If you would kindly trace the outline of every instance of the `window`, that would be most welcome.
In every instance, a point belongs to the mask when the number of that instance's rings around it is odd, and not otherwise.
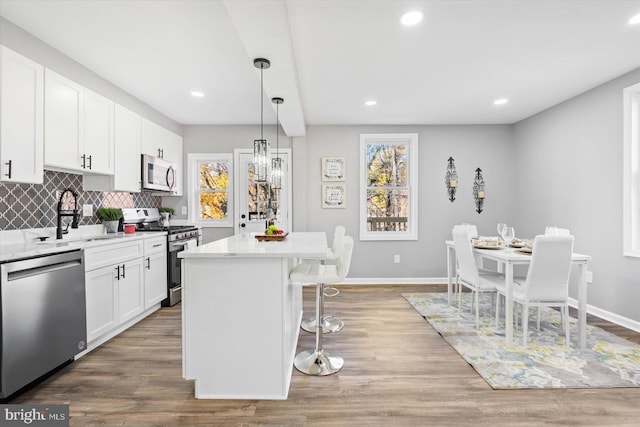
[[[189,221],[204,227],[233,227],[233,203],[230,199],[233,193],[232,178],[232,154],[199,153],[189,153],[188,158],[189,192]]]
[[[417,240],[418,235],[417,228],[418,223],[417,206],[417,184],[418,134],[360,134],[360,240]]]
[[[624,108],[624,133],[623,176],[624,224],[623,228],[624,256],[640,257],[640,83],[627,88],[623,90]]]

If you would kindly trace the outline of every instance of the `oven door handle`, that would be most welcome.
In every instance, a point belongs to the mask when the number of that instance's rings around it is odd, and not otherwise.
[[[180,250],[184,249],[188,242],[193,241],[195,241],[197,245],[197,239],[188,239],[188,240],[176,242],[171,242],[169,248],[169,252],[175,252],[176,250]]]

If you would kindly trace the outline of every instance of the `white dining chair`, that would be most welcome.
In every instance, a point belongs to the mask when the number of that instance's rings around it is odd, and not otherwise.
[[[328,249],[326,258],[320,261],[323,264],[336,262],[344,247],[346,231],[345,226],[337,225],[334,231],[334,236],[331,249]],[[324,314],[322,324],[324,333],[339,332],[344,326],[344,322],[340,319],[330,314],[325,316]],[[304,318],[301,323],[301,328],[305,331],[311,333],[315,333],[317,324],[315,316],[312,317]],[[336,288],[325,287],[324,294],[323,296],[328,296],[333,297],[339,295],[339,290]],[[333,291],[329,293],[326,291]]]
[[[554,226],[547,226],[545,229],[545,235],[551,235],[566,236],[570,235],[570,233],[569,229],[565,228],[561,228]]]
[[[463,286],[471,290],[472,294],[472,308],[475,301],[476,328],[479,328],[479,298],[481,293],[491,293],[495,294],[496,288],[496,284],[503,283],[504,279],[499,273],[480,271],[476,264],[470,240],[467,231],[462,228],[454,228],[452,232],[453,236],[456,258],[458,265],[456,275],[456,282],[459,286]],[[462,292],[458,291],[458,311],[460,314],[461,306],[461,296]]]
[[[522,305],[523,346],[527,346],[528,326],[528,315],[529,307],[538,307],[537,326],[540,330],[540,307],[560,307],[562,320],[565,332],[565,345],[569,345],[570,340],[568,308],[568,286],[574,238],[570,235],[538,235],[534,240],[531,261],[526,278],[514,278],[514,286],[512,290],[514,303]],[[503,283],[496,287],[498,295],[506,295],[505,287]],[[498,301],[496,301],[496,314],[498,315]]]
[[[347,276],[350,266],[353,248],[353,239],[347,235],[344,240],[343,248],[340,252],[335,265],[311,264],[300,264],[294,268],[290,274],[291,282],[316,283],[316,320],[319,325],[324,315],[324,285],[341,282]],[[316,344],[314,350],[306,350],[298,353],[294,359],[294,365],[299,371],[309,375],[323,376],[338,372],[344,364],[344,359],[337,355],[328,353],[323,347],[323,328],[319,326],[316,330]]]

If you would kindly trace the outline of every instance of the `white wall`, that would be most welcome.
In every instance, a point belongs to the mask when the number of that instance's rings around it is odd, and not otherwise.
[[[622,256],[622,171],[623,139],[622,88],[640,82],[640,68],[516,124],[515,129],[517,176],[515,197],[516,205],[516,227],[529,236],[543,233],[545,225],[555,225],[569,228],[575,237],[575,251],[592,255],[589,269],[593,271],[593,284],[589,286],[588,304],[640,322],[640,260]],[[577,297],[573,283],[570,295]]]
[[[515,189],[511,176],[514,169],[514,148],[511,125],[490,125],[486,126],[308,126],[306,141],[296,138],[294,150],[304,143],[305,164],[294,163],[294,220],[298,231],[326,231],[330,244],[335,225],[343,225],[355,240],[354,251],[349,278],[430,278],[446,276],[446,254],[444,241],[451,238],[451,230],[454,224],[463,222],[476,223],[481,234],[496,235],[496,223],[504,221],[512,224],[515,218],[513,196]],[[359,217],[359,137],[360,133],[419,133],[419,237],[417,241],[359,241],[358,229]],[[322,209],[321,204],[321,157],[346,157],[347,195],[346,209]],[[476,213],[472,193],[474,171],[478,166],[483,170],[487,196],[484,211],[480,214]],[[445,184],[446,167],[449,156],[454,157],[460,181],[455,203],[449,202]],[[400,254],[401,264],[393,264],[394,254]],[[296,183],[300,180],[306,182],[302,189]],[[304,198],[304,205],[300,205],[299,198]],[[296,161],[301,158],[293,154]]]
[[[44,66],[51,69],[68,78],[92,90],[158,124],[182,136],[182,129],[181,125],[165,116],[95,73],[22,29],[6,19],[0,17],[0,43]]]

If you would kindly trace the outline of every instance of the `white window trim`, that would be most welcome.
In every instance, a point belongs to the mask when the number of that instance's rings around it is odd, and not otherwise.
[[[640,123],[638,119],[638,111],[640,107],[640,83],[623,89],[624,117],[623,186],[623,252],[624,256],[640,258],[640,203],[638,199],[640,195]]]
[[[418,133],[408,133],[406,134],[360,134],[360,158],[359,201],[360,241],[369,241],[418,240]],[[409,230],[405,232],[371,232],[367,230],[367,212],[366,199],[367,195],[366,180],[366,145],[373,143],[407,143],[409,146],[408,169],[409,189]]]
[[[188,153],[188,190],[189,222],[204,228],[209,227],[233,227],[234,216],[233,191],[233,176],[234,178],[233,169],[234,165],[233,160],[233,155],[230,153]],[[205,220],[199,219],[199,200],[198,196],[199,186],[199,169],[196,164],[201,161],[224,161],[228,163],[229,184],[228,188],[227,215],[226,219],[222,220]]]

